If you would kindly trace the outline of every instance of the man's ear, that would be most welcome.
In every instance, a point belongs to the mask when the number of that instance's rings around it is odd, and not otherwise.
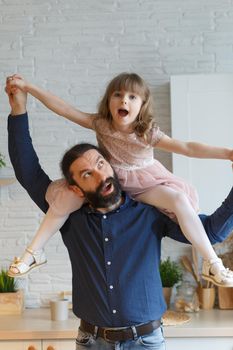
[[[84,197],[84,195],[81,189],[76,185],[69,185],[69,189],[79,196],[80,197]]]

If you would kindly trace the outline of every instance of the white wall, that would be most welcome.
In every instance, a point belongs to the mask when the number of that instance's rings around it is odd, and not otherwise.
[[[227,0],[108,0],[39,0],[0,0],[0,81],[2,82],[0,98],[0,151],[7,155],[6,117],[9,111],[7,99],[3,92],[5,76],[15,72],[21,73],[28,79],[50,90],[83,110],[94,111],[106,84],[113,76],[123,71],[135,71],[144,77],[150,85],[155,98],[157,121],[166,133],[170,134],[169,75],[187,73],[233,73],[233,0]],[[6,266],[14,255],[20,255],[23,248],[29,241],[40,222],[42,215],[18,183],[0,189],[0,266]],[[58,163],[64,151],[73,144],[82,140],[94,141],[94,134],[86,131],[53,115],[30,97],[29,100],[30,123],[33,140],[42,164],[52,178],[60,177]],[[37,306],[43,304],[51,293],[72,288],[69,260],[58,233],[46,247],[49,263],[38,272],[31,273],[29,277],[21,281],[27,293],[27,306]],[[163,254],[176,258],[185,248],[179,244],[169,241],[164,244]],[[158,158],[171,170],[171,156],[159,152]]]

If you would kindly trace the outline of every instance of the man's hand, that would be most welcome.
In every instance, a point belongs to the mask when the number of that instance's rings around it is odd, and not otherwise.
[[[13,76],[9,76],[6,80],[6,85],[5,90],[8,95],[11,108],[11,115],[15,116],[16,115],[24,114],[26,111],[27,94],[21,90],[16,87],[11,86],[11,82],[14,80]]]

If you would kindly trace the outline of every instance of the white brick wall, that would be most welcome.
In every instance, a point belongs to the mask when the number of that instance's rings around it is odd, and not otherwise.
[[[135,71],[144,77],[150,85],[155,99],[157,121],[166,133],[170,133],[169,76],[173,74],[192,73],[233,73],[233,0],[227,0],[108,0],[63,0],[0,0],[0,78],[2,87],[0,97],[0,151],[7,155],[7,142],[6,121],[9,107],[3,91],[5,76],[15,72],[23,74],[26,78],[50,90],[83,110],[94,111],[107,82],[115,75],[123,71]],[[31,201],[18,183],[0,189],[0,267],[6,266],[14,255],[20,255],[23,248],[30,240],[42,217],[41,213]],[[32,136],[42,164],[52,178],[60,177],[58,163],[65,149],[82,140],[95,141],[94,134],[59,118],[48,111],[30,97],[28,107]],[[35,307],[44,304],[53,293],[71,288],[71,276],[69,259],[58,233],[46,247],[49,263],[20,282],[27,294],[26,305]],[[164,245],[163,254],[168,254],[175,258],[190,249],[168,240]],[[160,152],[156,156],[171,170],[171,155]],[[9,168],[4,170],[4,175],[11,174],[9,159],[7,158]]]

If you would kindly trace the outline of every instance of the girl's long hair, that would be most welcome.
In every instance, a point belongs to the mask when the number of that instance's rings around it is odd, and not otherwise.
[[[139,113],[136,119],[133,124],[133,131],[140,137],[145,137],[152,125],[153,119],[153,112],[151,94],[149,88],[143,79],[138,75],[134,73],[121,73],[111,80],[106,89],[105,93],[100,102],[98,108],[98,114],[100,118],[107,119],[111,124],[112,120],[112,117],[110,112],[109,105],[110,98],[114,91],[119,91],[123,90],[138,94],[142,99],[143,102]]]

